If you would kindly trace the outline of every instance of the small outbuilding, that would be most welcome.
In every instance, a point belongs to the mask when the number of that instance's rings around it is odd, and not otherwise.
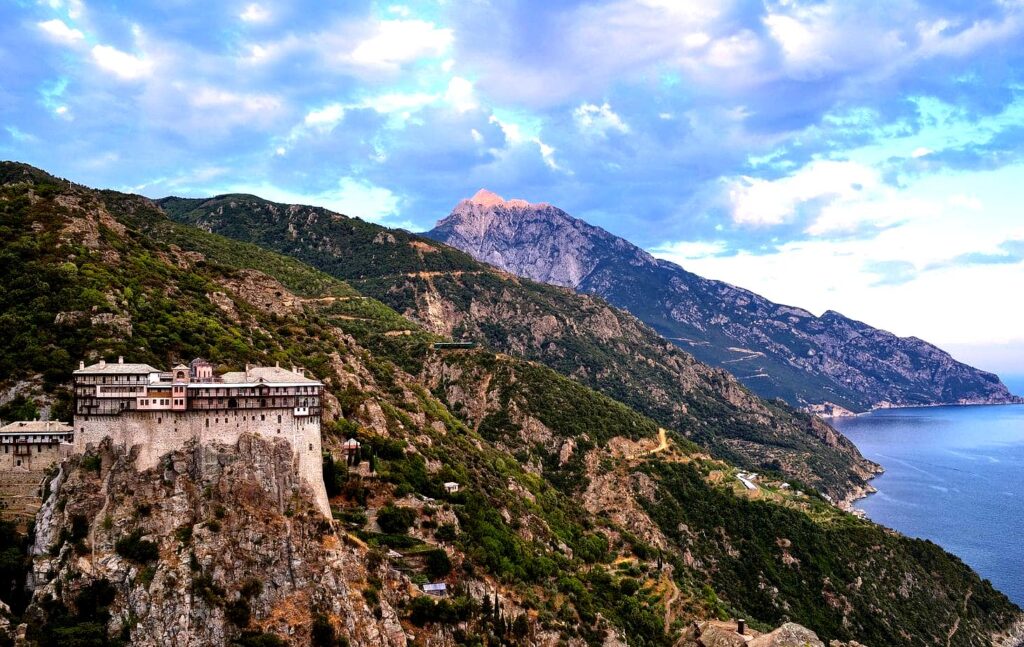
[[[456,482],[445,482],[443,485],[446,492],[450,494],[455,493],[459,491],[459,484]]]

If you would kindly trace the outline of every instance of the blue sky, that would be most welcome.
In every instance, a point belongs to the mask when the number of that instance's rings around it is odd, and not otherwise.
[[[283,201],[319,204],[389,225],[423,230],[482,186],[511,197],[550,202],[690,269],[817,312],[831,308],[901,334],[918,336],[952,349],[958,357],[1001,372],[1024,373],[1024,306],[1018,294],[1024,280],[1024,1],[732,1],[647,0],[592,2],[253,2],[10,0],[0,5],[0,156],[34,164],[84,184],[133,191],[153,197],[246,191]]]

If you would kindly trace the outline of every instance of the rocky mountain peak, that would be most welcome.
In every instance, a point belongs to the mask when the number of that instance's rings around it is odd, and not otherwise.
[[[531,203],[523,199],[512,199],[506,200],[499,195],[482,187],[474,196],[464,201],[483,208],[502,207],[509,209],[528,209],[535,206]]]
[[[657,262],[645,251],[548,203],[531,203],[519,199],[505,200],[492,192],[482,189],[472,198],[462,201],[426,235],[466,251],[478,259],[527,278],[566,287],[577,288],[602,260],[610,255],[625,256],[638,265],[652,265]]]
[[[631,243],[548,204],[518,205],[483,190],[471,200],[462,202],[426,236],[468,252],[477,259],[529,279],[596,294],[632,313],[701,360],[729,370],[759,395],[770,398],[781,397],[797,407],[830,402],[861,412],[883,403],[910,405],[949,403],[992,403],[1017,401],[997,377],[960,363],[940,349],[915,337],[901,338],[830,310],[818,317],[803,309],[773,302],[748,290],[697,276],[668,261],[658,260]]]

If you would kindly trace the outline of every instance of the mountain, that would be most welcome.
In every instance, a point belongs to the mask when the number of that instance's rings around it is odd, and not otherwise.
[[[665,427],[711,450],[714,455],[755,471],[770,470],[810,486],[838,500],[848,500],[869,490],[866,481],[880,469],[864,459],[852,443],[820,420],[792,410],[782,403],[763,401],[746,390],[728,374],[698,362],[632,316],[597,297],[518,278],[488,266],[455,249],[397,230],[391,230],[315,207],[276,204],[248,195],[225,195],[206,200],[169,198],[157,201],[175,220],[288,254],[341,279],[414,320],[433,333],[476,342],[514,356],[541,363],[637,410]]]
[[[349,284],[286,256],[173,222],[147,198],[82,187],[21,164],[0,163],[0,317],[6,334],[0,337],[0,397],[27,393],[33,405],[64,418],[74,360],[117,356],[161,365],[203,354],[222,367],[277,361],[304,365],[325,384],[324,469],[335,520],[316,515],[308,491],[297,487],[286,441],[244,436],[238,443],[191,446],[169,453],[157,468],[138,471],[121,451],[106,444],[67,462],[44,486],[45,501],[27,557],[10,541],[0,553],[0,600],[0,643],[19,631],[38,646],[140,644],[331,645],[492,644],[659,646],[690,643],[692,621],[742,616],[757,631],[796,621],[827,641],[858,641],[875,645],[987,645],[1002,639],[1022,619],[1021,611],[959,560],[928,541],[910,539],[843,512],[812,493],[799,493],[764,473],[755,492],[740,484],[737,467],[711,456],[650,418],[540,364],[482,348],[449,351],[433,348],[440,338]],[[369,244],[349,250],[364,277],[386,276],[406,249]],[[338,457],[347,437],[357,437],[373,458],[350,471]],[[418,593],[419,583],[445,581],[451,595],[437,599]],[[778,631],[816,644],[808,632],[786,624]],[[18,599],[26,576],[33,592],[27,608]],[[413,251],[459,259],[455,250]],[[457,494],[442,485],[459,482]]]
[[[460,249],[480,260],[520,276],[597,295],[630,312],[704,362],[727,369],[754,392],[766,398],[781,397],[795,406],[834,404],[858,413],[876,407],[971,403],[1005,403],[1018,401],[995,375],[964,365],[933,345],[913,337],[902,338],[830,311],[818,317],[803,309],[774,303],[748,290],[695,275],[673,263],[655,258],[627,241],[576,218],[551,205],[504,199],[483,189],[471,198],[460,202],[427,236]]]

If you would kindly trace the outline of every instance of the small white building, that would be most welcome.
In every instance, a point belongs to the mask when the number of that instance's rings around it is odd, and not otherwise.
[[[441,597],[447,594],[447,584],[442,582],[440,583],[430,583],[422,585],[422,590],[430,596]]]
[[[456,482],[445,482],[443,485],[446,492],[450,494],[455,493],[459,491],[459,484]]]

